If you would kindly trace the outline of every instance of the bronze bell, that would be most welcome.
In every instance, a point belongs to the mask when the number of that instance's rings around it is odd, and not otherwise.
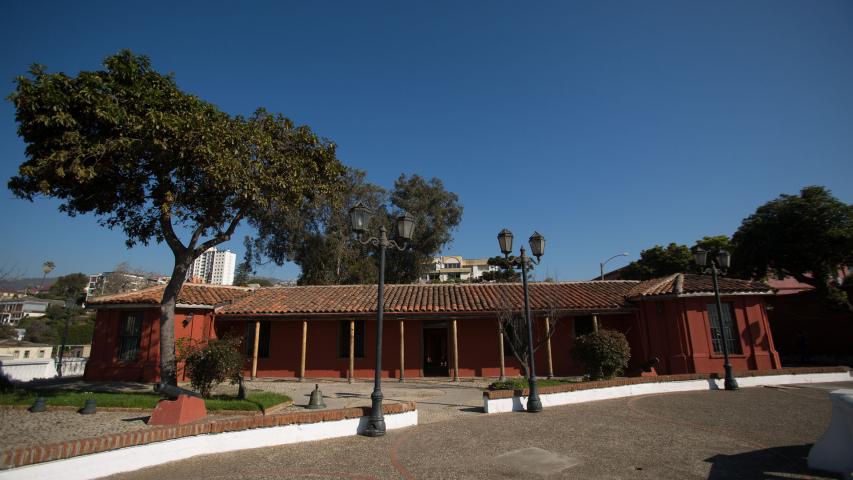
[[[37,396],[37,397],[34,403],[30,408],[29,411],[35,413],[42,412],[46,411],[46,402],[45,398],[41,396]]]
[[[86,399],[83,408],[78,412],[81,414],[88,415],[95,414],[97,410],[96,403],[96,399]]]
[[[327,408],[323,400],[322,393],[319,389],[319,385],[315,383],[315,390],[311,392],[309,404],[305,408],[312,409],[318,409]]]

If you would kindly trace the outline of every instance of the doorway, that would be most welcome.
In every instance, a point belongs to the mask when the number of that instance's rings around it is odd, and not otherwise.
[[[424,345],[423,352],[423,372],[424,376],[449,376],[448,353],[448,329],[447,322],[434,322],[424,324],[423,331],[423,341]]]

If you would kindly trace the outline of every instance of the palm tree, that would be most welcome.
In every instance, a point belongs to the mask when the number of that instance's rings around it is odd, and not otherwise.
[[[53,271],[55,267],[55,263],[52,261],[48,260],[43,263],[43,267],[42,269],[44,273],[42,282],[41,283],[39,290],[41,291],[43,288],[46,277],[49,273]]]

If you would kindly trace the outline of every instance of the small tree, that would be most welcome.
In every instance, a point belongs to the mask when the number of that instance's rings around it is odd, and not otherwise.
[[[186,339],[179,339],[177,343],[178,359],[184,362],[184,370],[187,377],[189,377],[193,389],[199,392],[202,397],[209,398],[214,388],[226,380],[236,383],[243,366],[243,357],[240,350],[241,343],[239,339],[233,338],[215,339],[203,343]]]
[[[521,365],[524,377],[530,377],[530,357],[528,345],[528,328],[522,311],[513,309],[506,301],[499,309],[497,315],[497,322],[511,353]],[[548,331],[534,319],[533,336],[533,354],[552,337],[556,330],[557,324],[557,312],[555,307],[551,306],[547,315],[550,319]]]
[[[630,347],[624,334],[620,332],[611,330],[599,330],[577,338],[572,354],[574,358],[584,365],[585,373],[592,379],[604,379],[611,378],[622,373],[627,366],[630,358]]]

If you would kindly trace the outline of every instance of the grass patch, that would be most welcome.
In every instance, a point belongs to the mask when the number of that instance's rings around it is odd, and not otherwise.
[[[528,388],[529,384],[527,378],[517,377],[515,378],[510,378],[504,381],[496,381],[489,385],[488,390],[511,390]],[[570,383],[577,383],[581,380],[567,379],[537,379],[537,386],[540,387],[555,386]]]
[[[152,393],[124,393],[78,392],[58,390],[51,391],[40,391],[38,395],[45,397],[48,406],[70,406],[82,408],[86,399],[95,399],[99,407],[153,409],[162,396]],[[234,397],[222,395],[218,395],[204,401],[208,411],[229,410],[254,411],[262,411],[277,405],[292,400],[285,395],[262,391],[249,391],[246,400],[238,400]],[[0,394],[0,405],[32,405],[38,394],[34,391],[18,391],[13,393]]]

